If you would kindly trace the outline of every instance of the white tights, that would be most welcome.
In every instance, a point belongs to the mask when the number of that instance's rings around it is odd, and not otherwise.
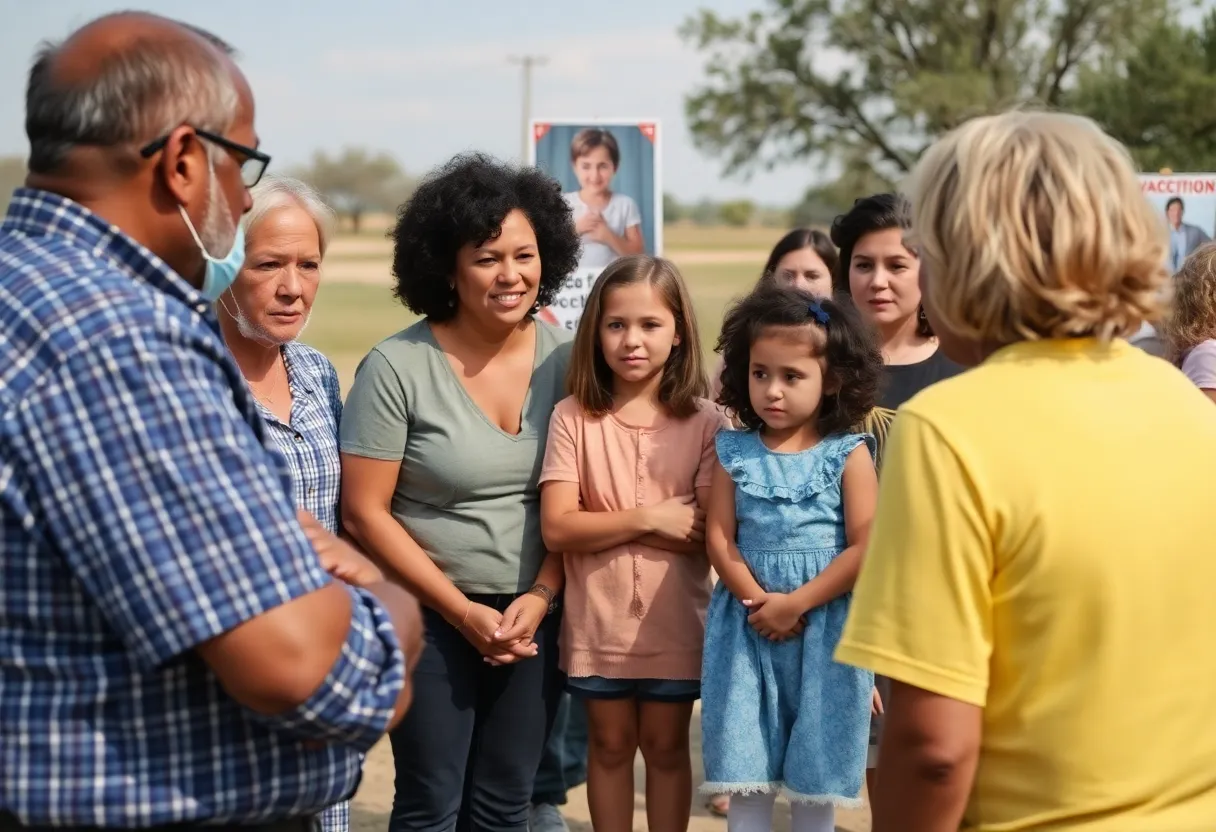
[[[739,795],[731,795],[726,832],[771,832],[776,794],[757,794]],[[834,832],[834,807],[829,804],[815,804],[799,802],[791,802],[792,817],[791,832]]]

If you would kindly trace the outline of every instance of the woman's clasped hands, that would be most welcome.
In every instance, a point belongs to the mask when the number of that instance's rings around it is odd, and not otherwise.
[[[502,613],[487,605],[471,602],[463,621],[456,628],[482,655],[487,663],[496,666],[508,665],[537,655],[539,649],[533,638],[548,610],[548,602],[536,594],[524,594],[515,599]]]

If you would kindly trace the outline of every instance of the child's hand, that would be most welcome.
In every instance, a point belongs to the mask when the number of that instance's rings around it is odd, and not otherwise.
[[[598,227],[603,225],[602,217],[598,212],[592,211],[587,211],[578,218],[575,223],[576,231],[579,235],[588,235]]]
[[[664,538],[679,542],[699,542],[704,540],[705,522],[705,512],[698,507],[694,496],[689,495],[684,497],[675,497],[646,508],[650,525],[654,533]]]
[[[872,715],[880,715],[884,713],[884,708],[880,693],[876,687],[872,690],[872,696],[871,711]]]
[[[781,593],[766,593],[757,598],[745,600],[741,602],[751,611],[748,617],[748,623],[762,635],[772,641],[778,641],[793,637],[801,633],[805,625],[803,618],[805,612],[790,595]]]
[[[587,232],[586,236],[590,240],[602,243],[607,244],[611,241],[613,234],[605,222],[600,218],[598,222]]]

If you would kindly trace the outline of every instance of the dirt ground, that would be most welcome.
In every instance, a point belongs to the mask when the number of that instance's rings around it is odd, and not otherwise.
[[[378,745],[367,758],[361,788],[355,799],[352,811],[352,832],[383,832],[387,829],[393,794],[393,770],[391,749],[386,739]],[[584,786],[569,794],[569,803],[563,810],[572,832],[592,832]],[[690,832],[726,832],[725,821],[711,816],[704,808],[702,799],[699,795],[694,798]],[[871,832],[868,808],[854,811],[838,810],[836,816],[837,832]],[[639,758],[635,774],[636,791],[634,829],[640,832],[646,831],[643,769]],[[700,751],[699,718],[694,716],[693,754],[695,782],[700,782]],[[789,832],[789,809],[780,801],[773,830]]]

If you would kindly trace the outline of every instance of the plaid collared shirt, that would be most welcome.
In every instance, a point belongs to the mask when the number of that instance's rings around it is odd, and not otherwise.
[[[287,460],[294,504],[310,513],[330,531],[336,533],[339,529],[339,508],[341,465],[338,436],[342,407],[339,379],[333,364],[319,351],[293,340],[281,347],[292,396],[292,405],[289,423],[285,423],[259,401],[258,406],[272,440]]]
[[[284,422],[259,400],[258,405],[271,437],[286,459],[291,479],[294,505],[309,512],[334,534],[339,530],[339,509],[341,466],[338,437],[342,403],[339,379],[333,364],[320,352],[293,340],[281,348],[292,396],[290,421]],[[319,816],[322,832],[348,832],[351,806],[347,800],[326,808]]]
[[[274,607],[315,590],[329,581],[295,519],[288,476],[236,365],[225,348],[209,303],[148,250],[75,202],[44,192],[19,188],[0,231],[0,806],[27,824],[137,827],[190,821],[251,822],[310,814],[347,796],[356,784],[361,757],[384,732],[403,682],[403,657],[385,610],[366,592],[352,589],[352,627],[331,673],[306,704],[275,718],[254,715],[229,697],[192,648]]]

